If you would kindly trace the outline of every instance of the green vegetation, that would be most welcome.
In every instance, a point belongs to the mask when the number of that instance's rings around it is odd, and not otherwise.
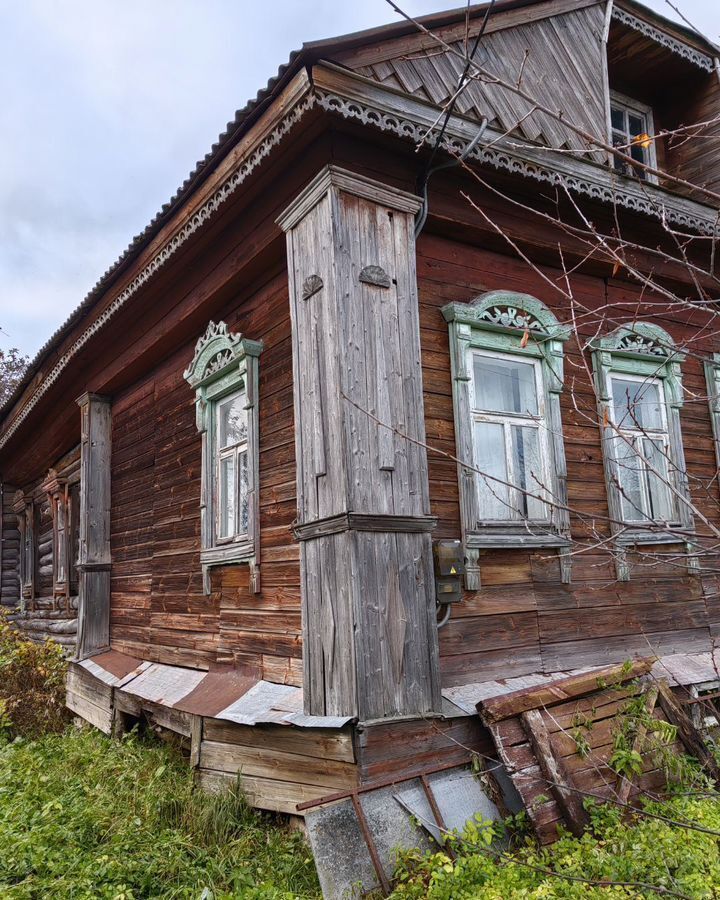
[[[63,732],[69,721],[69,714],[65,707],[65,682],[66,664],[60,645],[48,642],[42,645],[27,641],[11,627],[7,620],[4,610],[0,610],[0,740],[18,736],[33,737],[48,733]]]
[[[122,741],[113,741],[90,729],[70,730],[61,735],[48,735],[35,741],[18,740],[0,748],[0,896],[3,900],[53,898],[128,900],[164,898],[275,900],[319,897],[312,856],[299,833],[247,808],[238,790],[216,797],[193,790],[192,774],[186,763],[171,748],[130,735]]]
[[[32,645],[18,637],[0,618],[0,899],[5,900],[91,900],[155,900],[177,898],[192,900],[318,900],[320,894],[311,854],[301,835],[278,819],[249,810],[238,788],[216,797],[195,790],[191,769],[173,748],[134,733],[114,742],[89,728],[71,729],[63,705],[64,661],[58,647]],[[720,803],[692,760],[667,751],[675,733],[660,732],[640,701],[627,703],[614,742],[616,769],[632,774],[637,767],[628,752],[639,724],[647,728],[657,763],[686,785],[686,792],[646,807],[645,812],[674,821],[637,814],[625,821],[617,807],[588,804],[592,825],[580,839],[567,835],[549,849],[540,850],[526,831],[524,814],[503,824],[471,823],[462,837],[452,837],[441,851],[432,854],[406,853],[400,862],[394,900],[620,900],[675,897],[697,900],[720,897]],[[573,721],[579,753],[583,752],[587,722]]]
[[[499,849],[498,839],[508,839],[507,829],[490,823],[471,823],[462,837],[449,839],[457,857],[454,861],[445,851],[426,855],[411,853],[404,856],[398,871],[399,882],[392,900],[506,900],[511,897],[526,900],[612,900],[669,897],[703,900],[720,897],[720,796],[702,794],[686,796],[679,795],[659,803],[647,803],[646,812],[717,832],[707,833],[640,814],[623,823],[621,809],[588,803],[592,825],[580,839],[566,835],[550,848],[541,851],[530,838],[518,842],[517,833],[513,834],[514,846],[510,853]]]

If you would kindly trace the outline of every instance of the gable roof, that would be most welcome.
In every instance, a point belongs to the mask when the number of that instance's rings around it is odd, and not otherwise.
[[[72,331],[95,306],[118,277],[130,269],[141,253],[228,154],[250,127],[269,107],[277,95],[302,68],[322,59],[340,59],[358,49],[397,40],[409,36],[419,37],[415,22],[403,21],[331,38],[309,42],[290,54],[289,58],[247,104],[239,109],[203,159],[199,160],[170,200],[162,206],[143,231],[134,237],[126,249],[107,270],[67,319],[51,336],[36,354],[24,376],[0,410],[0,424],[5,424],[12,409],[38,374],[44,360]],[[542,7],[548,17],[599,4],[605,0],[498,0],[492,10],[493,32],[521,25],[524,11],[533,8],[535,13],[527,18],[537,18],[537,11]],[[720,52],[711,42],[687,27],[673,22],[632,0],[620,0],[619,6],[715,56]],[[462,7],[419,17],[416,21],[429,30],[456,29],[466,23],[478,23],[488,10],[490,2],[467,7]],[[502,102],[491,98],[489,104],[503,125]],[[402,61],[396,58],[391,67],[402,83]],[[451,71],[445,70],[442,91],[447,93]],[[479,100],[470,90],[468,103],[478,107]],[[525,133],[528,138],[539,126],[530,122]],[[438,93],[432,100],[437,103],[445,102]],[[553,127],[544,122],[545,130]],[[382,81],[375,70],[374,76]]]

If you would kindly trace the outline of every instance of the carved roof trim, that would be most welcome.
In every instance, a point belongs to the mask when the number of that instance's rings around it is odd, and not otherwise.
[[[612,18],[647,37],[705,71],[712,73],[714,69],[714,61],[712,57],[686,42],[653,25],[649,22],[634,15],[629,10],[617,5],[613,5]]]

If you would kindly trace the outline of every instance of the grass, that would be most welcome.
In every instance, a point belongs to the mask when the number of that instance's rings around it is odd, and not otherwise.
[[[116,742],[90,729],[71,729],[62,734],[48,734],[35,740],[19,739],[0,747],[0,897],[15,900],[54,898],[126,900],[145,898],[192,898],[196,900],[276,900],[320,897],[312,856],[301,835],[276,818],[250,811],[238,790],[214,797],[194,790],[189,766],[170,748],[132,734]]]

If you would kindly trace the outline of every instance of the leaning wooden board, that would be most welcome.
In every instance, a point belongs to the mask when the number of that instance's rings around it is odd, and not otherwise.
[[[620,724],[618,715],[630,699],[641,694],[645,697],[645,706],[650,715],[676,726],[676,740],[668,746],[671,751],[688,752],[700,759],[707,773],[718,781],[720,772],[698,733],[665,682],[647,679],[654,659],[637,660],[632,665],[608,667],[481,701],[478,705],[479,714],[491,733],[499,755],[525,805],[530,820],[541,843],[546,844],[558,839],[560,825],[576,835],[581,834],[589,819],[583,805],[584,798],[592,795],[605,800],[626,803],[646,792],[660,793],[666,786],[666,776],[656,765],[652,753],[644,756],[642,773],[630,779],[617,775],[609,765]],[[633,747],[641,753],[645,744],[645,729],[640,726],[634,736]]]

